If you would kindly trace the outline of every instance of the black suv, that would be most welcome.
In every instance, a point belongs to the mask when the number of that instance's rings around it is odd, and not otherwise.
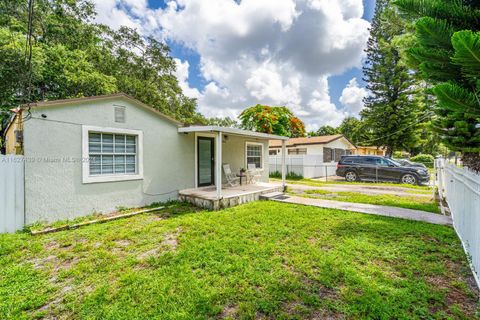
[[[336,175],[343,177],[350,182],[363,180],[376,181],[398,182],[408,184],[415,184],[428,183],[430,177],[428,172],[425,168],[411,167],[406,167],[388,158],[377,156],[342,156],[337,165]]]

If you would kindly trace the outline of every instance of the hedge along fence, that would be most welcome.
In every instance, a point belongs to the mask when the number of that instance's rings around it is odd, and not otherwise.
[[[410,158],[411,161],[421,163],[423,164],[429,168],[433,168],[434,161],[434,157],[432,155],[426,154],[417,154],[419,155]]]

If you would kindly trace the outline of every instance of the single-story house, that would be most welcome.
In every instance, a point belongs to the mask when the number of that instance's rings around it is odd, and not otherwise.
[[[386,148],[385,147],[373,146],[357,146],[356,151],[355,149],[354,154],[359,155],[372,155],[385,156],[386,152]]]
[[[292,138],[288,140],[286,147],[288,155],[313,155],[320,156],[323,160],[323,162],[337,162],[342,155],[346,155],[353,154],[357,147],[342,134],[335,134],[337,135],[318,136],[312,137]],[[269,155],[273,156],[282,154],[281,147],[283,143],[279,140],[271,140],[269,144]]]
[[[25,225],[40,221],[64,220],[99,212],[103,213],[115,211],[119,207],[138,207],[157,202],[181,198],[213,209],[258,199],[261,194],[281,190],[281,184],[269,184],[268,159],[268,142],[273,139],[285,142],[288,138],[279,136],[237,129],[214,126],[188,126],[125,94],[108,95],[34,103],[18,111],[5,134],[8,138],[8,153],[22,153],[24,158],[24,209]],[[255,164],[260,176],[254,184],[226,187],[225,163],[230,166],[232,174],[237,174],[249,164]]]

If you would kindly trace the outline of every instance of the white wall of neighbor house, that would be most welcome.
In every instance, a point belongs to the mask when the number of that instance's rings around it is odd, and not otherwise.
[[[178,134],[178,128],[176,124],[161,117],[152,111],[138,106],[129,100],[117,97],[105,100],[91,100],[63,106],[54,106],[31,108],[32,118],[25,122],[24,133],[25,171],[26,225],[38,221],[49,221],[69,219],[98,212],[112,212],[119,206],[133,207],[170,199],[177,197],[179,189],[194,187],[194,135]],[[82,125],[110,128],[137,130],[143,132],[143,177],[138,177],[134,180],[104,182],[84,183],[82,169]],[[125,110],[125,123],[115,122],[115,106],[123,106]]]

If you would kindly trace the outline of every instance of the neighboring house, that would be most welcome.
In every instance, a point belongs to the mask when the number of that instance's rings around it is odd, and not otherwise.
[[[228,163],[235,174],[253,162],[261,172],[260,182],[268,182],[268,140],[288,138],[237,129],[209,126],[199,126],[185,127],[179,122],[124,94],[114,94],[93,97],[52,101],[32,104],[28,111],[28,117],[23,116],[27,111],[18,111],[6,133],[9,153],[20,153],[24,155],[25,189],[25,225],[40,221],[51,221],[69,219],[97,212],[110,212],[119,207],[137,207],[152,203],[178,198],[181,190],[208,186],[210,200],[220,200],[234,196],[221,188],[226,176],[222,174],[222,164]],[[271,185],[257,186],[255,190],[257,200],[259,192],[265,192],[280,187]],[[11,140],[16,135],[18,139],[12,144]]]
[[[372,155],[385,156],[386,152],[386,148],[377,146],[357,146],[357,148],[354,153],[354,154],[359,155]]]
[[[4,142],[5,144],[5,150],[6,154],[22,154],[22,141],[23,137],[22,134],[22,130],[23,120],[21,116],[16,116],[21,112],[21,108],[16,108],[11,110],[15,114],[11,118],[5,130]]]
[[[342,155],[348,155],[353,153],[356,148],[354,144],[349,141],[346,137],[341,134],[335,135],[321,136],[298,138],[292,138],[287,141],[287,155],[315,155],[321,157],[323,162],[337,162]],[[273,156],[277,155],[281,155],[281,141],[277,140],[271,140],[269,146],[269,155]]]

